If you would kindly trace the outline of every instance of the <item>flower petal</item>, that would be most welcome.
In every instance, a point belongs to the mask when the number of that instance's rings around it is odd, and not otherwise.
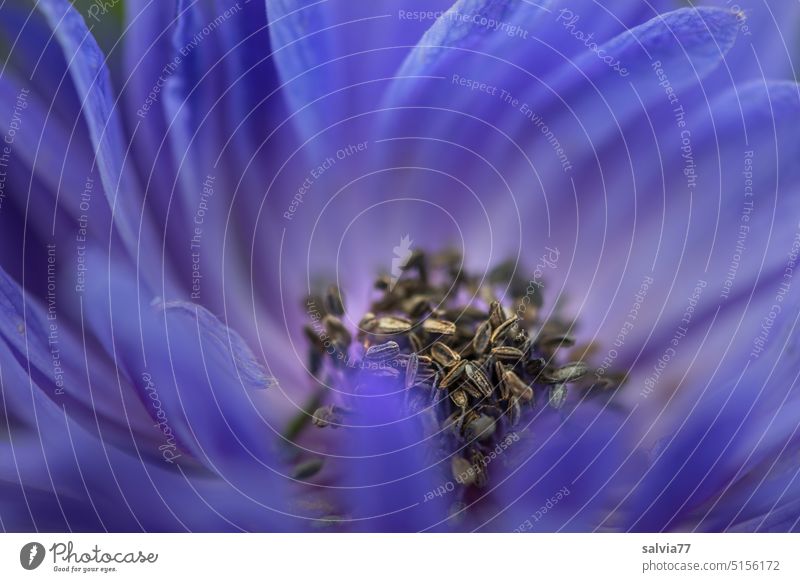
[[[281,430],[270,426],[262,411],[269,396],[255,391],[269,381],[239,336],[201,307],[179,302],[147,301],[137,289],[136,278],[124,267],[101,270],[100,263],[107,260],[97,256],[92,268],[107,275],[95,277],[87,293],[94,306],[87,314],[89,326],[104,346],[112,346],[115,366],[136,392],[151,418],[170,440],[172,436],[178,444],[177,453],[187,454],[237,485],[253,488],[257,476],[268,480],[277,479],[269,441]]]
[[[431,21],[427,16],[447,8],[453,0],[390,0],[379,5],[345,0],[267,0],[272,53],[296,123],[303,137],[308,138],[329,127],[331,122],[374,109],[384,88],[381,80],[391,76],[408,51],[418,40]],[[326,95],[331,95],[313,105],[314,101]],[[327,143],[336,144],[335,138],[329,138]]]
[[[800,490],[795,483],[797,477],[796,454],[800,428],[795,413],[799,396],[797,385],[800,363],[795,349],[777,355],[777,359],[762,360],[740,370],[729,366],[726,378],[719,378],[710,386],[679,399],[684,413],[673,422],[674,431],[665,437],[653,453],[654,461],[632,496],[630,529],[644,531],[687,528],[719,531],[741,525],[759,530],[772,520],[790,529],[798,525],[785,522],[789,514],[795,519],[800,515],[796,510]],[[780,333],[784,337],[795,332],[792,326]],[[784,510],[771,514],[779,506],[785,506]],[[760,517],[761,524],[752,523]]]
[[[146,0],[131,0],[124,3],[125,25],[122,47],[123,51],[124,83],[120,90],[120,98],[125,106],[125,123],[136,125],[136,131],[132,136],[132,155],[136,161],[139,175],[147,178],[148,192],[152,194],[147,197],[148,207],[155,209],[160,217],[167,213],[165,209],[170,197],[156,194],[161,186],[167,184],[167,177],[174,177],[171,153],[163,142],[167,134],[167,123],[160,103],[163,98],[163,86],[172,69],[171,36],[176,17],[176,11],[173,3],[153,2]]]
[[[140,194],[129,168],[125,163],[125,141],[116,103],[113,98],[109,74],[105,64],[105,57],[79,14],[67,0],[43,0],[36,5],[45,17],[64,53],[72,79],[81,98],[82,108],[96,153],[96,160],[109,204],[114,210],[115,223],[129,250],[133,251],[136,247],[138,228],[138,218],[141,214]]]
[[[616,410],[600,407],[589,401],[583,401],[559,414],[547,408],[535,411],[524,426],[520,426],[514,434],[519,436],[519,442],[514,442],[490,467],[493,477],[487,496],[495,501],[496,511],[485,516],[485,522],[479,525],[481,530],[512,532],[593,531],[611,517],[608,512],[624,485],[630,481],[633,465],[627,457],[630,445],[630,418]]]
[[[82,214],[80,193],[89,188],[89,199],[94,193],[94,184],[100,181],[93,163],[94,157],[91,144],[80,131],[70,131],[61,118],[48,110],[53,104],[41,102],[41,98],[9,73],[0,78],[0,108],[10,112],[18,129],[12,135],[10,148],[15,171],[5,174],[7,203],[14,206],[27,217],[28,236],[37,235],[43,240],[51,240],[54,232],[61,232],[63,228],[78,229],[78,220]],[[88,238],[92,239],[100,232],[107,232],[111,214],[100,201],[92,207],[91,228],[86,228]],[[9,236],[7,245],[18,247],[19,239],[8,229],[3,233]],[[77,192],[76,196],[64,196],[61,192]],[[37,212],[26,212],[26,208],[36,208]]]
[[[335,455],[328,462],[334,466],[343,488],[335,492],[350,520],[346,525],[349,529],[388,532],[411,532],[425,529],[446,530],[447,509],[456,499],[451,481],[449,457],[437,462],[431,456],[432,440],[423,438],[419,418],[407,414],[402,395],[375,379],[365,384],[352,415],[347,415],[346,424],[341,430]]]
[[[780,79],[797,78],[797,68],[796,56],[800,47],[800,6],[794,2],[769,3],[763,0],[738,0],[734,3],[726,0],[706,0],[706,3],[724,8],[738,8],[742,41],[731,53],[731,62],[735,62],[737,66],[730,68],[737,81],[745,82],[755,78]]]

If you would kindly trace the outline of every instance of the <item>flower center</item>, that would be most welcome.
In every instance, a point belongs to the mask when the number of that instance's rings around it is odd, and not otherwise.
[[[538,407],[560,410],[569,401],[571,390],[580,390],[584,395],[607,392],[619,386],[613,374],[591,375],[582,359],[590,348],[577,348],[570,333],[572,325],[555,315],[541,320],[542,283],[519,278],[513,262],[504,262],[483,278],[464,272],[460,255],[450,250],[431,255],[416,251],[405,260],[400,277],[380,276],[374,283],[376,298],[359,324],[355,339],[341,319],[345,312],[343,296],[337,286],[331,286],[324,297],[311,297],[307,302],[313,323],[304,329],[311,342],[310,368],[325,384],[352,387],[352,391],[329,392],[327,404],[317,409],[312,420],[319,427],[347,427],[347,413],[358,406],[358,395],[375,380],[405,393],[405,401],[411,414],[430,412],[423,418],[435,420],[428,430],[445,441],[445,450],[454,451],[452,467],[456,480],[465,487],[484,487],[488,479],[487,455],[512,434],[526,412]]]

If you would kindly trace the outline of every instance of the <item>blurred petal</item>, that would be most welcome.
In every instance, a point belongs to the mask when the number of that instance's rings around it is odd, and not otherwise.
[[[96,153],[96,160],[109,204],[114,211],[115,223],[129,250],[133,251],[136,245],[139,218],[141,214],[140,195],[137,185],[125,163],[126,147],[104,56],[79,14],[67,0],[42,0],[36,5],[45,17],[64,53],[72,79],[81,98],[81,105]]]
[[[796,454],[800,424],[792,412],[798,405],[797,381],[800,368],[795,348],[790,351],[773,350],[775,357],[761,360],[744,369],[737,378],[720,377],[710,386],[680,399],[685,415],[674,420],[675,432],[666,436],[653,453],[654,462],[633,492],[630,529],[643,531],[696,529],[718,531],[734,528],[740,523],[747,529],[761,530],[772,519],[790,528],[796,527],[799,520]],[[785,339],[796,332],[796,325],[780,331],[780,336]],[[786,522],[791,517],[795,524]],[[760,517],[761,524],[753,523]]]
[[[447,508],[456,499],[452,491],[449,457],[436,463],[430,452],[433,445],[431,440],[423,438],[418,417],[408,416],[402,394],[374,380],[365,385],[364,392],[360,392],[353,416],[349,415],[334,456],[328,460],[338,474],[337,482],[343,487],[334,492],[351,522],[351,528],[362,531],[402,532],[427,529],[446,530]],[[434,495],[441,488],[447,495]]]
[[[291,498],[284,492],[289,483],[283,473],[284,468],[274,444],[283,426],[272,427],[263,411],[267,404],[261,369],[238,336],[201,308],[179,304],[172,308],[158,300],[150,302],[137,291],[136,281],[126,269],[106,264],[106,271],[100,270],[103,258],[98,257],[92,268],[98,273],[88,294],[94,308],[89,312],[87,325],[104,345],[113,346],[115,367],[146,409],[161,442],[156,452],[185,473],[194,471],[198,465],[214,473],[215,487],[229,492],[226,496],[232,501],[255,505],[259,512],[272,515],[277,527],[283,528],[281,512]]]
[[[630,447],[630,418],[611,409],[602,409],[589,402],[583,402],[572,408],[565,409],[563,415],[546,408],[537,411],[525,426],[517,430],[522,440],[508,447],[507,459],[500,458],[499,472],[490,485],[490,499],[496,499],[496,513],[487,516],[480,530],[537,532],[558,531],[593,531],[599,523],[614,517],[607,513],[631,476]]]
[[[764,0],[738,0],[734,3],[727,0],[704,0],[705,4],[718,6],[722,8],[738,8],[742,41],[731,54],[731,63],[735,63],[725,74],[734,76],[737,80],[742,82],[757,78],[796,78],[800,63],[798,57],[800,46],[800,4],[793,1],[775,3]]]
[[[120,93],[121,99],[125,106],[125,121],[133,146],[131,152],[150,195],[147,197],[148,207],[156,210],[159,215],[165,214],[169,197],[155,195],[166,178],[174,176],[172,153],[164,142],[167,135],[167,122],[160,103],[163,99],[163,85],[171,73],[173,56],[171,49],[171,37],[177,13],[175,5],[170,2],[155,2],[148,0],[131,0],[124,3],[125,23],[122,50],[123,48],[124,85]]]
[[[412,18],[414,14],[436,13],[449,7],[453,0],[389,0],[378,4],[345,0],[266,0],[273,54],[294,118],[305,140],[328,128],[333,122],[370,111],[378,105],[386,80],[390,79],[405,56],[432,22],[424,18]],[[336,143],[336,139],[326,136],[328,143]],[[324,151],[327,147],[314,145]]]

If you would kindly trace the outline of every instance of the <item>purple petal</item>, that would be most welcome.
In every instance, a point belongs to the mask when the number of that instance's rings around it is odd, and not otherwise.
[[[629,456],[631,419],[611,409],[602,409],[589,402],[582,402],[574,408],[567,408],[562,415],[546,408],[534,411],[528,422],[511,434],[519,435],[520,441],[512,443],[491,467],[493,477],[487,495],[496,502],[496,512],[484,515],[484,522],[479,525],[481,530],[535,532],[558,531],[586,531],[619,527],[609,510],[617,502],[621,485],[630,481],[634,464]]]
[[[336,449],[337,455],[327,460],[339,477],[337,482],[342,488],[333,492],[351,521],[345,525],[354,530],[394,532],[445,528],[447,508],[457,497],[447,490],[447,483],[451,476],[449,472],[449,458],[437,462],[430,453],[433,446],[431,440],[423,438],[419,419],[407,414],[402,395],[394,392],[373,379],[365,385],[365,391],[360,394],[353,414],[348,416]],[[440,485],[447,495],[434,495]]]
[[[378,103],[380,94],[385,87],[383,80],[390,78],[402,60],[432,21],[409,18],[406,14],[436,12],[447,8],[451,2],[447,0],[392,0],[379,5],[341,0],[320,2],[305,0],[266,0],[273,55],[297,124],[304,138],[308,138],[325,129],[334,121],[370,110]],[[336,139],[325,136],[330,144],[336,143]],[[314,101],[326,95],[331,95],[313,105]]]
[[[790,458],[800,436],[800,425],[793,413],[798,403],[797,381],[800,370],[794,350],[775,355],[777,359],[759,360],[740,372],[732,366],[710,386],[681,398],[675,408],[684,412],[672,419],[673,431],[662,440],[652,453],[654,462],[632,494],[630,529],[647,531],[691,528],[718,531],[739,526],[748,529],[766,529],[771,521],[781,523],[788,529],[796,528],[797,524],[785,523],[789,514],[795,519],[800,515],[796,510],[798,495],[796,463]],[[779,331],[781,336],[795,332],[793,327]]]
[[[125,140],[112,92],[109,74],[105,64],[105,57],[79,14],[67,0],[43,0],[36,5],[45,17],[64,53],[72,79],[81,98],[81,105],[96,152],[96,160],[109,204],[114,210],[115,222],[129,249],[135,249],[138,229],[138,218],[141,214],[140,195],[135,182],[125,164]]]

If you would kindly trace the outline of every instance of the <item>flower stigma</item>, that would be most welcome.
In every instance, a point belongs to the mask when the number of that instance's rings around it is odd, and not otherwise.
[[[311,420],[316,427],[348,430],[348,417],[359,405],[359,400],[375,383],[392,392],[402,393],[407,415],[418,417],[424,437],[431,437],[450,462],[453,478],[465,490],[480,490],[488,485],[488,467],[492,452],[519,440],[524,418],[533,411],[558,414],[569,403],[592,397],[611,398],[623,384],[626,375],[609,371],[593,374],[586,362],[596,346],[578,346],[571,333],[576,324],[554,312],[541,318],[543,301],[541,281],[526,281],[517,274],[515,261],[503,261],[482,278],[464,271],[461,254],[450,249],[433,254],[415,251],[405,259],[401,276],[381,275],[374,281],[372,303],[353,331],[342,320],[346,311],[343,293],[334,284],[323,294],[309,296],[306,305],[312,322],[303,329],[309,341],[309,371],[326,388]]]

